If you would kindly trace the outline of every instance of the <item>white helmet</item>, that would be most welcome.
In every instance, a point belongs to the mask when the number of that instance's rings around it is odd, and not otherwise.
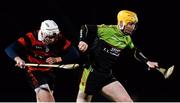
[[[51,36],[55,34],[58,35],[60,31],[59,30],[58,25],[52,20],[46,20],[42,22],[41,25],[38,35],[38,40],[43,41],[46,36]],[[40,34],[43,33],[43,35]]]

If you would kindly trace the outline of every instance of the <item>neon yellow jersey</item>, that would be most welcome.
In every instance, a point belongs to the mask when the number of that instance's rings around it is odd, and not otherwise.
[[[97,33],[100,39],[101,39],[113,46],[119,49],[124,49],[125,47],[133,49],[131,48],[134,48],[134,45],[130,36],[128,35],[126,35],[119,30],[117,26],[118,25],[107,25],[101,24],[103,25],[97,25]]]

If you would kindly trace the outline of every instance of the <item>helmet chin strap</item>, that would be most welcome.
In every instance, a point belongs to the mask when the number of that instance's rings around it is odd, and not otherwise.
[[[125,25],[126,24],[122,21],[118,22],[118,28],[122,31],[124,29]]]
[[[124,23],[121,25],[119,25],[120,30],[123,30],[125,26]]]
[[[43,31],[39,30],[38,35],[38,39],[39,41],[43,41],[44,39],[43,34],[42,36],[42,32]]]
[[[47,43],[49,42],[45,39],[45,37],[46,35],[41,32],[43,31],[39,30],[38,35],[38,40],[41,41],[46,44]]]

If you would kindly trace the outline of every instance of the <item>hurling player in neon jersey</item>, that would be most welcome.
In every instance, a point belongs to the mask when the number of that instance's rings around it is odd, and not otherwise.
[[[80,34],[80,41],[78,46],[80,51],[86,55],[87,54],[89,58],[88,62],[85,64],[84,69],[79,87],[79,91],[77,97],[77,102],[90,102],[92,99],[93,95],[99,92],[100,92],[111,101],[120,102],[133,102],[132,98],[131,98],[126,90],[120,82],[114,77],[112,73],[113,65],[115,65],[115,63],[118,63],[118,59],[122,53],[123,50],[126,49],[134,50],[135,56],[135,58],[145,63],[146,63],[149,68],[154,69],[158,67],[158,63],[156,62],[149,61],[134,45],[132,41],[131,36],[135,30],[138,22],[138,18],[136,13],[132,11],[126,10],[122,10],[118,13],[117,18],[117,25],[84,25],[81,27]]]

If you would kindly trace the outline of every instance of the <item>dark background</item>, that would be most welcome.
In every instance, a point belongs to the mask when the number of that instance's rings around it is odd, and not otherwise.
[[[133,37],[134,44],[151,60],[159,62],[161,67],[168,67],[174,64],[175,68],[173,74],[169,79],[165,80],[159,72],[155,71],[147,71],[145,66],[132,58],[127,56],[122,61],[114,71],[114,74],[117,78],[125,87],[135,101],[180,101],[179,76],[179,66],[178,62],[179,56],[178,34],[179,28],[178,3],[171,0],[163,1],[158,3],[156,0],[151,0],[147,1],[143,0],[107,0],[102,1],[84,0],[35,0],[13,1],[7,0],[0,4],[0,14],[1,12],[0,21],[0,45],[0,83],[0,101],[14,102],[27,101],[35,101],[35,93],[29,86],[25,76],[24,71],[14,67],[14,62],[10,60],[4,52],[4,48],[19,37],[22,34],[35,29],[39,29],[40,23],[45,19],[53,19],[59,26],[64,33],[65,36],[76,46],[78,42],[80,24],[116,24],[116,14],[122,9],[127,9],[135,11],[139,18],[138,28]],[[56,101],[75,101],[78,89],[78,85],[82,69],[76,70],[57,70],[57,84],[55,94]],[[98,93],[92,101],[109,101],[99,94]]]

